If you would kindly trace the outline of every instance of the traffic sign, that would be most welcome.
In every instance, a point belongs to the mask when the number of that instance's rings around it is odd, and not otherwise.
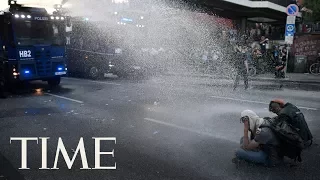
[[[292,32],[287,32],[286,31],[285,36],[294,36],[294,33]]]
[[[294,32],[295,30],[295,24],[286,24],[286,32]]]
[[[286,12],[288,16],[294,16],[298,15],[299,11],[299,7],[295,4],[289,4],[291,5],[287,6],[287,8]]]
[[[293,44],[294,37],[295,31],[296,16],[292,15],[288,15],[290,16],[287,16],[287,20],[285,28],[285,40],[286,44]],[[289,4],[288,8],[290,6]],[[290,9],[289,11],[291,12]]]
[[[296,16],[287,16],[287,19],[286,24],[295,24],[296,20]]]
[[[288,44],[293,44],[294,36],[286,36],[285,39],[285,43]]]

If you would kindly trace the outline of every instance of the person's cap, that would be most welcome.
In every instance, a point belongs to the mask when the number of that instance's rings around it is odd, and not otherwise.
[[[271,112],[271,104],[274,103],[278,103],[279,104],[281,108],[283,108],[285,104],[284,100],[280,99],[273,99],[275,100],[271,100],[269,105],[269,109]]]
[[[275,99],[270,102],[272,102],[280,104],[282,106],[286,105],[285,104],[284,100],[280,99]]]

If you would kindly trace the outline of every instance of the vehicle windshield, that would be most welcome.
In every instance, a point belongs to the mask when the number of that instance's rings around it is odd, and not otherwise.
[[[54,22],[48,21],[17,21],[14,27],[14,31],[16,36],[17,44],[22,46],[40,44],[62,45],[64,45],[63,30],[62,25],[53,23]]]

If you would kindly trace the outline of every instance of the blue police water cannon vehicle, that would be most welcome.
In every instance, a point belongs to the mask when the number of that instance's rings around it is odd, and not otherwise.
[[[6,10],[1,12],[0,17],[0,64],[1,68],[0,75],[8,85],[18,82],[25,81],[40,80],[47,81],[49,85],[56,86],[60,84],[61,77],[67,74],[66,59],[66,40],[67,34],[66,30],[70,23],[68,23],[68,17],[62,16],[57,13],[50,15],[45,8],[33,7],[26,7],[9,0],[8,3],[10,7]]]

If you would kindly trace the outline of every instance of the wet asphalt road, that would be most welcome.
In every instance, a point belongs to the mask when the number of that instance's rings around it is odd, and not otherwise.
[[[285,167],[268,168],[244,164],[238,167],[231,163],[234,150],[239,147],[239,140],[243,132],[243,125],[239,123],[240,111],[250,109],[256,112],[261,116],[274,116],[267,111],[267,103],[274,98],[282,98],[300,106],[316,139],[315,144],[319,144],[320,122],[320,92],[265,88],[271,86],[254,87],[248,91],[238,90],[234,92],[227,86],[220,87],[215,84],[231,82],[213,82],[208,86],[199,85],[197,79],[185,80],[187,78],[160,77],[142,81],[132,80],[112,80],[96,81],[68,78],[63,79],[61,87],[50,91],[47,86],[40,82],[31,84],[9,98],[0,101],[0,153],[6,158],[0,163],[6,170],[2,169],[2,174],[12,175],[19,171],[26,179],[35,180],[72,180],[149,179],[245,179],[319,179],[320,153],[320,147],[315,145],[304,153],[302,165],[293,168]],[[101,162],[102,166],[113,166],[116,161],[117,170],[79,170],[82,166],[79,154],[71,170],[68,169],[61,155],[59,157],[58,170],[38,170],[41,166],[41,143],[28,142],[28,166],[31,170],[18,170],[21,163],[21,144],[17,141],[13,141],[10,145],[10,137],[51,137],[48,141],[48,168],[53,167],[58,138],[61,137],[69,155],[73,155],[80,138],[83,136],[89,167],[94,168],[94,141],[91,137],[116,137],[116,144],[112,142],[101,142],[101,151],[115,151],[115,157],[109,156],[101,156]],[[40,93],[33,90],[39,88],[43,88]]]

